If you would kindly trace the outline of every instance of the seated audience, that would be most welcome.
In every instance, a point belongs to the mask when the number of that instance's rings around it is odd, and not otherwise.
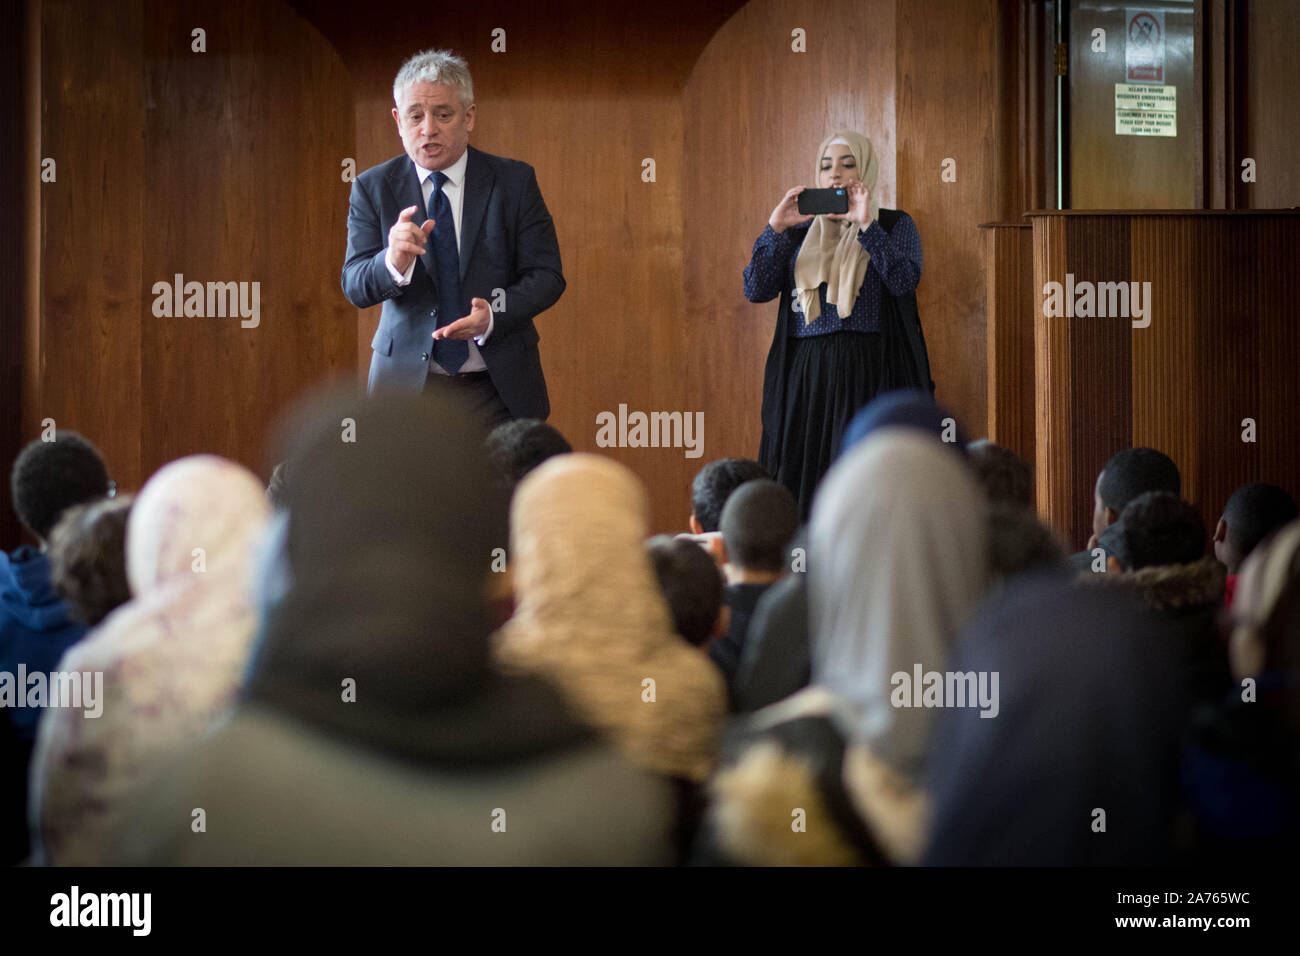
[[[1060,866],[1161,864],[1175,862],[1175,818],[1178,810],[1177,757],[1182,721],[1179,687],[1165,676],[1175,665],[1175,639],[1117,588],[1080,587],[1065,576],[1050,574],[1029,575],[994,594],[960,636],[952,671],[998,676],[997,717],[985,718],[980,708],[952,707],[943,709],[928,776],[933,808],[933,834],[923,863],[941,866]]]
[[[1190,703],[1218,701],[1227,688],[1229,677],[1227,655],[1214,627],[1223,591],[1223,569],[1214,559],[1205,556],[1206,529],[1193,506],[1167,492],[1149,492],[1131,500],[1118,521],[1107,527],[1100,540],[1111,574],[1088,579],[1117,581],[1131,589],[1150,610],[1175,626],[1179,636],[1180,675]]]
[[[1227,569],[1224,600],[1227,606],[1231,606],[1239,572],[1242,564],[1256,546],[1275,530],[1300,516],[1295,499],[1282,489],[1274,485],[1260,482],[1241,485],[1231,495],[1217,524],[1213,536],[1215,556]]]
[[[759,601],[753,612],[748,634],[733,683],[732,705],[741,712],[753,711],[785,698],[808,685],[811,675],[806,574],[797,573],[774,584]],[[878,429],[894,426],[916,429],[930,434],[965,457],[964,433],[952,415],[936,403],[928,390],[901,389],[881,394],[857,413],[846,431],[840,456]]]
[[[1300,849],[1300,706],[1296,706],[1300,677],[1300,522],[1293,521],[1253,550],[1242,566],[1240,583],[1229,621],[1232,672],[1236,682],[1217,706],[1200,711],[1193,725],[1184,762],[1184,780],[1196,823],[1197,862],[1235,865],[1269,863],[1287,867]]]
[[[673,633],[671,617],[642,544],[649,524],[649,499],[638,478],[626,467],[597,455],[573,454],[542,465],[517,487],[510,509],[510,536],[517,604],[515,615],[498,633],[497,656],[507,671],[540,674],[555,683],[580,717],[612,738],[636,764],[665,775],[695,782],[705,779],[716,758],[717,740],[726,707],[724,682],[712,664]]]
[[[283,431],[296,474],[287,499],[289,590],[264,621],[246,693],[225,725],[155,775],[118,840],[120,862],[194,865],[597,865],[665,862],[670,859],[673,793],[666,784],[638,770],[574,719],[553,687],[538,679],[502,677],[492,667],[484,583],[492,573],[490,554],[506,537],[507,503],[467,407],[450,395],[361,397],[349,391],[318,398],[292,416]],[[336,422],[345,414],[358,421],[356,446],[339,443]],[[211,832],[197,838],[190,828],[193,807],[204,807]],[[580,552],[588,546],[586,521],[574,520],[569,541]],[[652,588],[639,539],[628,544]],[[660,622],[682,654],[700,656],[670,636],[661,602]],[[448,507],[431,507],[429,489],[436,488]],[[639,701],[641,688],[635,679],[628,695]]]
[[[104,461],[97,449],[76,432],[59,430],[52,441],[32,440],[18,455],[11,472],[12,503],[18,519],[37,541],[39,546],[21,545],[9,554],[0,551],[0,674],[12,675],[15,692],[27,693],[27,687],[18,685],[20,668],[27,674],[51,672],[67,648],[85,636],[85,625],[53,586],[47,541],[62,515],[72,507],[108,496],[112,487]],[[38,720],[43,710],[38,706],[13,706],[17,701],[0,702],[0,866],[19,862],[28,855],[27,808],[27,774]]]
[[[1030,464],[1010,450],[987,439],[981,439],[969,443],[966,447],[966,452],[977,479],[985,491],[987,500],[993,505],[1007,505],[1028,510],[1033,507],[1033,473]]]
[[[728,738],[723,765],[709,785],[710,801],[697,861],[776,865],[880,864],[915,862],[925,842],[927,809],[922,777],[938,712],[932,708],[895,706],[899,674],[945,670],[955,635],[982,598],[987,583],[987,529],[982,492],[961,460],[915,429],[885,427],[839,458],[818,490],[813,506],[810,546],[814,560],[808,571],[812,634],[812,685],[788,699],[749,715]]]
[[[488,457],[508,489],[512,490],[529,472],[552,457],[573,452],[571,444],[555,427],[539,419],[513,419],[499,425],[489,433],[486,443]]]
[[[1098,476],[1094,492],[1093,532],[1084,551],[1075,553],[1069,560],[1078,571],[1104,572],[1106,562],[1095,560],[1092,552],[1098,545],[1100,537],[1107,527],[1117,520],[1129,502],[1143,493],[1162,490],[1176,496],[1181,493],[1181,478],[1177,467],[1169,457],[1152,448],[1139,447],[1124,450],[1112,456]]]
[[[35,440],[26,446],[15,461],[11,476],[13,505],[20,522],[38,539],[39,549],[24,544],[8,555],[0,551],[0,671],[15,672],[18,664],[24,664],[28,672],[52,670],[65,650],[85,634],[85,626],[71,616],[69,607],[53,590],[47,540],[66,509],[108,496],[111,485],[103,459],[96,448],[75,432],[57,431],[54,441]],[[25,738],[32,739],[40,710],[28,708],[6,709],[6,715]]]
[[[723,569],[727,580],[724,597],[730,616],[728,632],[709,646],[709,656],[721,670],[730,690],[745,644],[751,617],[760,598],[788,569],[788,545],[798,529],[798,504],[792,493],[783,485],[769,479],[758,479],[746,483],[734,491],[727,501],[720,520],[725,562]]]
[[[43,862],[61,865],[93,865],[107,862],[108,840],[119,819],[126,796],[158,760],[188,747],[232,702],[243,675],[256,621],[248,596],[251,547],[270,511],[262,484],[242,466],[214,456],[191,456],[162,467],[144,486],[131,509],[126,540],[127,574],[133,597],[62,658],[59,670],[102,675],[98,718],[86,719],[81,708],[49,709],[41,721],[31,771],[33,848],[43,847]]]
[[[658,535],[646,541],[646,547],[659,582],[660,589],[669,607],[675,632],[692,646],[702,648],[724,632],[728,618],[723,609],[723,578],[716,564],[706,551],[694,543],[667,535]]]
[[[49,548],[52,584],[55,590],[66,602],[72,615],[88,627],[95,627],[115,609],[130,600],[131,595],[126,569],[126,531],[134,495],[119,495],[113,498],[69,508],[51,533]]]

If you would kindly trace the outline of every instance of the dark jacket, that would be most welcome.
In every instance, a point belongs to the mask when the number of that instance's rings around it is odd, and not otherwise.
[[[811,675],[808,612],[807,576],[803,572],[790,575],[770,588],[759,602],[750,621],[750,626],[733,687],[734,707],[741,712],[751,712],[790,696],[808,685]]]
[[[1151,566],[1119,575],[1111,574],[1088,575],[1083,580],[1114,583],[1131,588],[1141,601],[1154,615],[1173,626],[1180,639],[1177,651],[1178,666],[1177,679],[1185,694],[1188,707],[1219,702],[1230,687],[1231,677],[1225,646],[1218,636],[1215,622],[1224,590],[1224,568],[1216,561],[1209,557],[1189,564]]]
[[[33,547],[23,545],[10,554],[0,553],[0,672],[11,674],[16,682],[19,664],[25,665],[27,673],[53,671],[66,649],[85,635],[85,626],[71,618],[66,604],[55,593],[50,582],[50,568],[47,556]],[[28,851],[27,808],[27,776],[40,709],[25,707],[0,707],[0,865],[14,864],[26,857]]]
[[[729,694],[732,690],[749,631],[751,618],[760,599],[772,586],[768,584],[740,584],[725,586],[723,599],[731,614],[728,633],[709,644],[708,655],[722,671],[727,683]]]
[[[1180,684],[1167,678],[1177,667],[1177,635],[1171,625],[1146,611],[1119,588],[1082,586],[1054,571],[1020,577],[989,598],[960,634],[950,671],[999,674],[1000,704],[996,719],[984,719],[973,707],[943,710],[931,760],[929,790],[934,801],[933,827],[925,864],[944,866],[1026,866],[1151,865],[1176,863],[1180,747],[1185,720]]]
[[[443,767],[409,762],[325,733],[262,706],[244,706],[232,721],[163,769],[134,810],[110,858],[120,865],[384,865],[668,865],[671,861],[676,797],[669,782],[632,766],[613,747],[597,741],[537,753],[525,759]],[[192,809],[203,807],[211,831],[196,836],[191,830]]]
[[[50,565],[46,555],[31,546],[21,546],[10,554],[0,553],[0,672],[16,673],[19,662],[24,664],[28,673],[39,671],[47,673],[56,667],[65,650],[85,635],[86,627],[72,618],[66,604],[54,591],[50,581]],[[28,708],[2,708],[22,738],[33,740],[39,711]]]
[[[885,364],[879,392],[909,387],[935,390],[914,292],[903,296],[895,296],[882,289],[880,310],[880,327],[884,342]],[[761,417],[763,428],[758,462],[771,474],[777,473],[780,456],[780,439],[786,389],[787,357],[793,298],[790,288],[782,290],[774,337],[765,366]],[[897,210],[880,208],[879,223],[889,233],[900,215]],[[803,226],[790,229],[791,238],[800,246],[809,227]]]
[[[556,233],[531,165],[468,148],[460,242],[461,316],[468,315],[471,297],[481,297],[494,304],[494,329],[480,351],[495,388],[513,416],[546,419],[550,407],[537,344],[540,338],[532,320],[557,301],[565,288]],[[384,303],[379,325],[373,340],[369,389],[390,387],[418,395],[425,383],[438,303],[432,242],[415,265],[410,285],[399,287],[385,265],[387,237],[401,210],[413,205],[424,207],[422,190],[411,158],[402,155],[362,173],[353,183],[348,221],[348,244],[341,282],[345,296],[360,309]],[[504,292],[500,302],[495,301],[497,289]]]
[[[1252,700],[1243,700],[1243,689],[1237,685],[1216,706],[1199,709],[1192,722],[1183,761],[1183,782],[1195,823],[1195,862],[1209,864],[1275,863],[1289,865],[1300,848],[1300,760],[1294,714],[1288,714],[1288,682],[1286,673],[1275,671],[1258,676]]]

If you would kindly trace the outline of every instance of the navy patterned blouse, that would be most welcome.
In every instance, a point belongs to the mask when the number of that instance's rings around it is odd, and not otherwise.
[[[795,312],[791,324],[791,337],[807,337],[847,330],[866,332],[879,332],[880,297],[883,290],[893,295],[904,295],[916,289],[922,271],[922,249],[915,223],[907,214],[900,212],[892,232],[888,232],[874,219],[866,229],[858,232],[857,238],[870,255],[870,263],[852,312],[847,318],[842,318],[835,307],[826,301],[826,283],[820,286],[821,315],[813,323],[805,324],[800,313]],[[803,236],[796,243],[790,236],[791,229],[778,234],[769,224],[755,242],[751,260],[744,272],[744,295],[750,302],[767,302],[794,286],[794,267]]]

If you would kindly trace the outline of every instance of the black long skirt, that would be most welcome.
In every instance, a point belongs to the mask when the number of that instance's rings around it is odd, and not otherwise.
[[[842,437],[855,413],[873,399],[881,388],[885,360],[882,333],[845,331],[791,339],[787,345],[784,408],[774,479],[788,486],[799,503],[801,520],[807,521],[816,487],[838,453]]]

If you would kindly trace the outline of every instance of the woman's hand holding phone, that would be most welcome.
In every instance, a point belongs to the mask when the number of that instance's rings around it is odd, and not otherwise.
[[[862,229],[866,229],[871,223],[870,208],[870,202],[871,190],[861,181],[846,184],[849,206],[848,211],[843,214],[829,214],[827,218],[835,220],[848,220],[857,224]]]
[[[788,228],[805,224],[813,219],[813,215],[803,215],[798,212],[797,203],[798,196],[806,187],[796,186],[788,191],[773,211],[768,221],[773,230],[779,233],[783,232]]]

